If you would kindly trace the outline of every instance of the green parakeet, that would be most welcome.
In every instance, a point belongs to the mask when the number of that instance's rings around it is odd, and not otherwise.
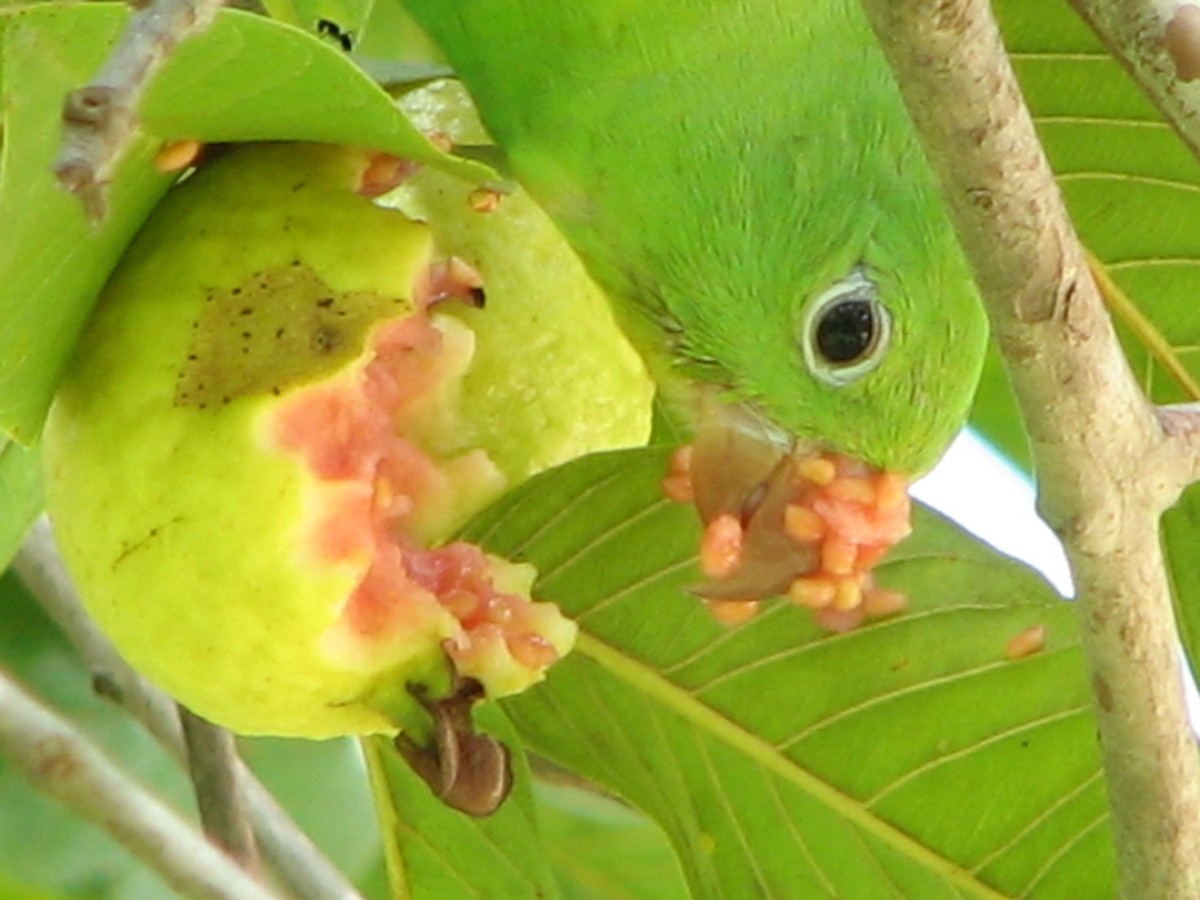
[[[799,560],[777,564],[788,506],[813,504],[778,495],[780,454],[831,450],[840,455],[834,479],[863,479],[868,470],[846,465],[845,458],[908,478],[929,469],[964,422],[982,361],[987,330],[970,276],[888,67],[855,0],[634,2],[617,0],[402,0],[463,80],[516,177],[546,209],[611,298],[624,327],[651,366],[664,397],[698,438],[690,466],[690,491],[709,526],[706,568],[725,584],[710,597],[768,597],[819,567],[809,540]],[[712,523],[733,518],[733,562],[719,560],[723,539]],[[752,537],[754,517],[771,506],[770,537]],[[827,517],[817,530],[847,532]],[[878,536],[857,542],[862,547],[886,543]],[[792,538],[806,529],[790,516]]]

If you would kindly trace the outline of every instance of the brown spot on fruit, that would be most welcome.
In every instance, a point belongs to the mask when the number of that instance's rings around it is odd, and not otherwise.
[[[365,291],[339,292],[332,289],[310,266],[295,260],[291,264],[254,274],[232,289],[210,291],[193,324],[191,343],[176,381],[175,405],[203,407],[242,397],[305,384],[336,371],[361,353],[368,332],[379,322],[414,310],[413,301]],[[236,348],[227,339],[230,333],[240,334],[242,340]],[[249,316],[256,322],[253,332],[242,327]]]
[[[327,355],[335,352],[340,342],[339,335],[336,330],[327,326],[320,325],[315,330],[312,336],[312,350],[321,355]]]

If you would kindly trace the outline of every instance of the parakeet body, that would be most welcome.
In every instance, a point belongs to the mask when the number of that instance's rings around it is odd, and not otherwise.
[[[467,86],[517,178],[547,210],[615,303],[624,326],[653,368],[664,392],[697,428],[715,407],[784,440],[799,439],[911,477],[931,466],[965,419],[983,355],[986,328],[969,275],[892,77],[856,2],[835,0],[804,3],[695,0],[651,4],[618,0],[403,0]]]

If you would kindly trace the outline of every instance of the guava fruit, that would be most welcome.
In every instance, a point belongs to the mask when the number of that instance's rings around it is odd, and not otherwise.
[[[442,697],[466,681],[493,698],[525,689],[572,646],[574,627],[553,605],[529,601],[534,571],[448,538],[466,519],[529,474],[587,451],[643,443],[649,432],[651,384],[611,319],[606,304],[547,221],[514,196],[492,214],[469,213],[454,224],[456,252],[469,257],[477,245],[505,246],[503,255],[462,262],[438,250],[438,217],[422,223],[366,199],[377,191],[380,158],[357,150],[295,143],[244,145],[205,163],[168,194],[133,242],[105,289],[54,403],[43,441],[49,510],[65,560],[92,614],[130,662],[196,713],[239,732],[314,737],[428,728],[428,714],[414,696]],[[484,310],[454,298],[480,299],[474,271],[482,276]],[[531,265],[553,259],[553,271]]]

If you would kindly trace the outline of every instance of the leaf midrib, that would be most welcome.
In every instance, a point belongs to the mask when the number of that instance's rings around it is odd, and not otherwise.
[[[804,791],[828,807],[835,810],[847,821],[917,862],[936,872],[956,886],[974,891],[978,897],[994,900],[1007,900],[1007,895],[1002,894],[902,831],[871,813],[863,804],[819,778],[782,754],[769,742],[745,729],[685,691],[649,666],[623,653],[590,633],[580,632],[574,652],[589,658],[615,677],[630,685],[758,764]]]

